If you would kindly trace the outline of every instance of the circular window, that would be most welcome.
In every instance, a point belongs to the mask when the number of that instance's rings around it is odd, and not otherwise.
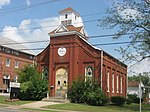
[[[60,56],[64,56],[66,53],[66,48],[62,46],[63,47],[58,48],[58,55]]]

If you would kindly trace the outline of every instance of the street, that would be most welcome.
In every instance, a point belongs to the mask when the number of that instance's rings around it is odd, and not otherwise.
[[[0,107],[0,112],[30,112],[28,111],[24,111],[17,109],[13,109],[4,107]]]

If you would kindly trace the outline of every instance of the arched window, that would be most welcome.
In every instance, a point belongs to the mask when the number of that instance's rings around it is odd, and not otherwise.
[[[90,80],[92,80],[93,74],[93,70],[92,66],[87,66],[89,67],[85,67],[85,81],[89,79]]]
[[[69,18],[68,17],[67,13],[66,15],[65,13],[65,19]]]
[[[122,94],[122,84],[123,80],[122,82],[122,77],[120,77],[120,91]]]
[[[112,91],[114,94],[114,72],[112,75]]]
[[[117,93],[119,93],[119,76],[117,74]]]
[[[42,78],[47,79],[48,81],[48,76],[49,72],[48,74],[48,68],[44,68],[42,71]]]
[[[107,75],[107,92],[109,92],[110,87],[109,89],[110,82],[109,84],[110,74],[108,70]]]

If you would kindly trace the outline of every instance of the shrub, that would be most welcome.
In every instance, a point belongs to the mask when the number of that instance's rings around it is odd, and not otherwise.
[[[139,99],[138,97],[134,99],[133,103],[135,103],[139,104],[140,102],[140,97]],[[141,99],[141,104],[143,101],[143,99]]]
[[[128,105],[132,104],[132,100],[128,98],[127,100],[126,98],[126,102]]]
[[[130,98],[132,102],[135,103],[135,101],[138,97],[137,98],[137,94],[129,94],[127,95],[129,100]]]
[[[113,96],[112,98],[111,96],[111,101],[114,105],[119,106],[125,105],[124,104],[126,100],[124,97],[120,96]]]
[[[90,88],[89,89],[90,85],[90,82],[86,82],[83,80],[76,80],[78,81],[73,81],[72,85],[69,89],[68,93],[68,97],[72,103],[85,103],[87,100],[87,94]]]
[[[128,94],[128,99],[131,99],[132,103],[138,103],[139,105],[140,101],[140,98],[138,98],[137,94]],[[141,102],[143,102],[143,99],[141,99]]]
[[[73,83],[71,87],[69,89],[68,93],[68,97],[72,103],[86,103],[90,105],[95,105],[97,106],[101,105],[105,105],[108,101],[107,97],[104,94],[101,90],[100,85],[96,82],[93,81],[92,83],[90,80],[85,81],[83,80],[78,79],[80,80],[74,81],[73,82]]]
[[[101,90],[99,87],[98,89],[97,89],[94,91],[89,92],[87,96],[87,104],[96,106],[100,106],[101,104],[101,106],[106,104],[108,101],[108,99],[105,95]]]

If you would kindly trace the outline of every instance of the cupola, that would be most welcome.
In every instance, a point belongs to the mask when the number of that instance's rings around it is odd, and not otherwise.
[[[70,32],[75,32],[79,33],[83,35],[83,38],[87,40],[87,35],[84,29],[84,27],[82,19],[80,15],[80,14],[70,7],[64,9],[60,11],[59,12],[59,27],[54,30],[48,34],[52,37],[53,35],[54,37],[56,33],[57,35],[61,33],[63,35],[64,32],[66,34],[67,32],[72,33]]]

